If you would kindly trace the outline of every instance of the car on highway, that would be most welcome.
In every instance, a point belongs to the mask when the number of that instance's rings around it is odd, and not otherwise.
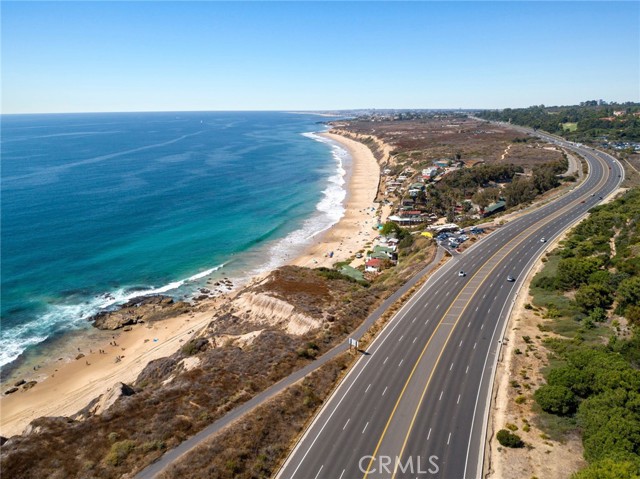
[[[466,273],[465,272],[461,270],[460,272],[459,270],[458,276],[461,277],[465,277],[466,275]]]
[[[507,281],[510,282],[514,282],[515,280],[515,278],[511,275],[510,274],[507,278]]]
[[[540,240],[541,243],[545,243],[546,242],[546,238],[544,237],[543,236]]]

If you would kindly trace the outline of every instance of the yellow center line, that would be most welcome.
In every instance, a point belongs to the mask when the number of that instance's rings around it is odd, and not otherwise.
[[[422,358],[436,333],[443,324],[443,320],[452,308],[460,296],[467,288],[475,276],[479,274],[483,267],[489,263],[496,256],[505,250],[500,249],[490,256],[469,280],[467,284],[456,296],[441,318],[414,365],[400,393],[388,420],[385,425],[378,442],[369,462],[365,473],[362,479],[366,479],[375,460],[375,458],[401,400]],[[476,287],[474,292],[465,305],[462,312],[454,323],[443,345],[426,384],[417,407],[415,411],[406,436],[399,456],[394,467],[393,479],[397,472],[398,463],[401,458],[421,405],[436,368],[452,334],[460,318],[479,289],[486,281],[493,270],[499,265],[505,254],[492,268],[481,283]],[[508,252],[510,252],[535,233],[569,209],[573,208],[581,202],[580,198],[577,199],[554,213],[535,223],[537,227],[533,230],[526,230],[514,237],[512,241],[528,233],[527,236],[511,247]],[[597,190],[603,182],[606,183],[606,178],[603,177],[598,183],[595,188],[587,191]],[[597,161],[606,166],[606,163],[594,154]]]
[[[433,376],[448,343],[459,321],[473,298],[474,294],[466,303],[463,310],[458,317],[450,331],[443,345],[429,376],[428,380],[424,388],[405,437],[398,459],[395,464],[392,479],[395,479],[398,466],[402,459],[405,449],[416,419]],[[508,251],[511,252],[518,246],[548,223],[564,213],[566,209],[576,205],[578,200],[575,201],[543,220],[543,222],[537,223],[538,227],[529,235],[521,240]],[[492,268],[476,290],[489,279],[489,275],[500,265],[502,260],[507,256],[508,252]],[[603,178],[598,183],[594,189],[596,190],[607,181]],[[484,263],[486,265],[495,255]],[[599,157],[595,157],[601,162]]]

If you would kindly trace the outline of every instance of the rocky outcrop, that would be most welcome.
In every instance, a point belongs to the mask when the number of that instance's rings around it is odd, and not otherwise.
[[[321,325],[321,321],[310,316],[297,312],[292,304],[264,293],[251,293],[243,294],[233,301],[234,315],[258,324],[273,326],[280,328],[290,334],[298,335],[302,335],[312,330],[317,328]]]
[[[116,401],[122,397],[126,397],[135,394],[134,389],[130,386],[121,382],[118,382],[107,392],[99,397],[98,401],[95,403],[90,412],[95,415],[99,415],[110,408]]]
[[[188,303],[180,301],[176,302],[172,298],[167,296],[157,295],[136,298],[132,299],[115,310],[100,312],[90,318],[96,328],[106,330],[116,330],[131,325],[143,322],[157,321],[165,318],[190,311],[191,307]]]

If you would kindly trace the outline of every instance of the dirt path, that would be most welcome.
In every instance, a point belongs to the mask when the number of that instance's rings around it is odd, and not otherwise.
[[[508,154],[510,149],[511,149],[512,145],[510,144],[509,144],[504,151],[500,159],[503,160],[505,159]]]

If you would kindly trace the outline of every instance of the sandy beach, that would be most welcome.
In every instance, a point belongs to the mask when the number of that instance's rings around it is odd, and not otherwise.
[[[363,144],[336,134],[325,133],[320,135],[335,141],[342,145],[349,153],[352,159],[352,169],[348,182],[345,213],[338,223],[319,235],[307,249],[290,263],[298,266],[315,267],[331,267],[337,262],[343,261],[353,256],[359,251],[365,249],[365,245],[373,240],[379,234],[376,228],[377,206],[374,202],[380,178],[380,168],[371,151]]]
[[[50,363],[22,377],[27,381],[38,380],[37,384],[28,390],[19,389],[14,394],[0,396],[0,435],[7,437],[21,433],[31,420],[43,416],[67,416],[75,414],[93,399],[106,392],[118,382],[132,383],[148,362],[174,353],[196,332],[210,322],[217,306],[227,299],[223,296],[200,305],[200,312],[186,314],[150,324],[134,325],[131,331],[100,332],[98,339],[70,344],[64,359]],[[348,178],[345,214],[337,224],[317,236],[312,244],[289,264],[312,267],[326,266],[331,267],[336,262],[352,257],[377,235],[375,201],[380,174],[380,169],[371,151],[362,144],[338,135],[327,133],[323,135],[338,142],[348,150],[352,158],[352,166]],[[6,391],[12,384],[2,384],[2,391]],[[83,358],[75,359],[78,354],[84,354]]]

